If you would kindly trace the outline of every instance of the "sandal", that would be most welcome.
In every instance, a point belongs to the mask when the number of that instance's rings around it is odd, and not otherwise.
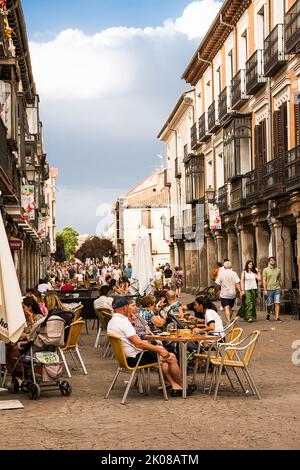
[[[165,386],[166,390],[170,390],[172,388],[170,384],[165,384]],[[162,386],[158,386],[157,389],[159,391],[163,391],[163,387]]]

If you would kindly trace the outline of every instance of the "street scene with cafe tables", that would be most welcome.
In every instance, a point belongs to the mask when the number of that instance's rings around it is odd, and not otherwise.
[[[254,451],[299,450],[300,420],[300,39],[300,0],[164,0],[160,1],[84,0],[0,0],[0,466],[8,456],[17,465],[47,462],[48,450],[57,465],[74,464],[69,458],[109,465],[141,466],[147,454],[153,465],[179,463],[193,465],[216,464],[216,460],[203,460],[202,451],[235,450]],[[247,453],[236,455],[240,463],[247,460]]]

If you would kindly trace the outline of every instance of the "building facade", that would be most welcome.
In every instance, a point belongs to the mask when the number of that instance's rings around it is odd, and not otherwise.
[[[148,230],[154,268],[169,262],[169,228],[168,224],[169,216],[169,195],[168,188],[165,187],[165,172],[162,170],[157,170],[116,202],[113,209],[114,215],[115,237],[114,244],[117,251],[116,261],[120,263],[125,263],[133,261],[136,240],[138,239],[140,226],[144,226]]]
[[[196,244],[192,255],[186,255],[187,240],[184,234],[180,240],[173,234],[174,250],[178,252],[185,264],[187,290],[193,291],[212,284],[212,272],[217,262],[227,257],[231,260],[236,271],[241,272],[247,259],[253,259],[260,270],[267,265],[268,256],[275,255],[283,273],[285,288],[299,287],[300,223],[300,0],[226,0],[181,77],[194,89],[189,90],[174,109],[158,137],[166,143],[168,163],[171,173],[169,177],[171,200],[175,193],[185,194],[185,200],[192,215],[192,227],[198,223],[200,231],[192,230],[203,242]],[[210,208],[219,213],[222,221],[209,219]],[[187,95],[192,101],[187,111],[186,106]],[[179,230],[184,225],[178,218]],[[178,208],[183,220],[184,210]],[[191,122],[190,133],[185,132]],[[181,167],[181,176],[175,169]]]
[[[32,71],[26,28],[21,2],[7,0],[1,3],[0,22],[0,188],[1,192],[0,207],[13,253],[16,268],[23,293],[38,282],[39,277],[44,276],[46,267],[50,258],[50,240],[47,236],[46,229],[46,219],[49,208],[45,199],[45,183],[49,177],[49,167],[43,145],[42,124],[39,117],[39,98],[36,89]]]

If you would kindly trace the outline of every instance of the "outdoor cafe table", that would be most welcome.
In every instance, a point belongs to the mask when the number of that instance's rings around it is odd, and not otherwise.
[[[169,342],[174,342],[179,344],[180,365],[181,369],[182,377],[182,387],[183,385],[182,394],[182,398],[186,398],[187,382],[187,343],[191,342],[210,341],[216,341],[220,339],[220,336],[208,335],[202,334],[197,335],[193,335],[186,337],[181,336],[153,335],[145,335],[142,339],[149,340],[154,340],[164,342],[168,341]]]

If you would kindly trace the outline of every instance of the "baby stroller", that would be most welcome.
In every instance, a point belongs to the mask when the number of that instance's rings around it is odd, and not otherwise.
[[[64,346],[66,339],[67,325],[72,321],[69,312],[54,312],[48,315],[46,319],[42,318],[34,325],[29,337],[29,341],[22,341],[18,343],[20,355],[13,368],[11,388],[12,393],[17,394],[20,388],[24,392],[28,392],[30,399],[37,400],[40,396],[41,391],[59,390],[63,396],[69,396],[72,391],[70,383],[66,380],[60,380],[63,369],[63,362],[59,361],[58,348]],[[23,367],[23,382],[19,385],[17,369],[20,362]]]

